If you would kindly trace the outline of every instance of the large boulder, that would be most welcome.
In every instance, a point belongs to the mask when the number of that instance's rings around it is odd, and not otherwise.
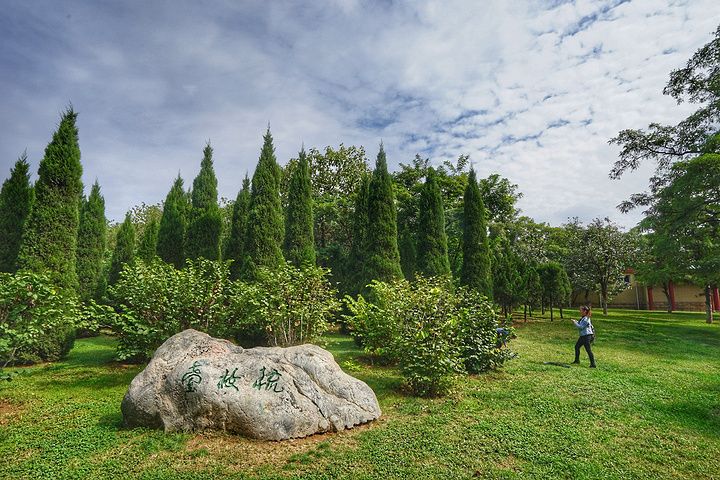
[[[139,426],[162,428],[167,432],[181,431],[220,430],[235,432],[253,438],[269,440],[281,440],[330,431],[337,431],[377,419],[381,413],[375,394],[365,383],[344,373],[327,350],[310,344],[286,348],[277,347],[244,349],[226,340],[216,339],[204,333],[189,329],[172,336],[158,348],[147,367],[133,379],[121,405],[125,424],[130,427]]]

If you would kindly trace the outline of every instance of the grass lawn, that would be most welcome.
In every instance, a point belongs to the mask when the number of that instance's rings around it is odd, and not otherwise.
[[[142,368],[113,363],[114,340],[105,336],[80,340],[64,362],[19,369],[13,380],[0,384],[0,478],[145,478],[149,479],[244,478],[720,478],[720,324],[706,325],[703,314],[615,311],[608,316],[594,315],[598,337],[594,345],[598,368],[590,370],[583,350],[580,364],[567,369],[542,362],[571,362],[577,331],[568,321],[537,319],[516,325],[518,337],[511,345],[520,355],[499,372],[463,379],[452,397],[430,400],[411,398],[400,393],[401,378],[394,368],[361,364],[360,353],[348,337],[328,335],[327,347],[346,371],[370,384],[378,396],[383,412],[382,419],[350,431],[270,444],[223,434],[170,434],[144,429],[124,430],[119,405],[130,381]]]

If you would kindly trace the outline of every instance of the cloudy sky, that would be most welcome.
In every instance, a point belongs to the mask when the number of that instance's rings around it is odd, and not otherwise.
[[[496,172],[517,184],[524,195],[519,205],[524,214],[557,226],[575,215],[586,221],[605,215],[628,227],[635,224],[640,214],[621,215],[614,206],[646,186],[651,165],[618,181],[607,177],[619,149],[606,143],[622,128],[644,128],[649,122],[675,123],[692,109],[660,94],[670,71],[683,65],[696,49],[708,42],[720,22],[718,0],[693,0],[397,1],[323,0],[310,2],[258,1],[105,1],[91,2],[4,0],[0,20],[0,179],[7,177],[14,162],[26,148],[34,173],[63,109],[71,102],[77,112],[85,185],[99,179],[106,200],[108,217],[119,221],[132,205],[161,202],[179,171],[188,185],[197,174],[205,141],[212,141],[220,195],[234,199],[246,171],[253,171],[269,121],[281,165],[296,154],[303,142],[308,147],[363,145],[372,162],[382,139],[392,168],[411,161],[417,152],[435,164],[468,153],[481,177]]]

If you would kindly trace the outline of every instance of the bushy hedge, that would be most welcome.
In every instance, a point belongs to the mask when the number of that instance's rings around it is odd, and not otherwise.
[[[327,328],[327,322],[340,304],[326,277],[328,271],[321,268],[311,267],[298,268],[285,264],[274,270],[259,269],[257,282],[251,283],[229,280],[229,262],[212,261],[201,258],[195,261],[188,260],[182,271],[158,259],[148,264],[141,261],[125,266],[116,285],[110,289],[110,296],[117,313],[107,312],[96,306],[95,311],[119,337],[118,356],[120,360],[139,361],[148,359],[167,338],[187,328],[192,328],[217,337],[227,338],[249,347],[260,345],[285,346],[315,341]]]
[[[465,287],[455,288],[449,279],[441,277],[428,278],[418,277],[413,283],[404,280],[391,283],[373,282],[370,287],[374,302],[370,303],[361,296],[356,299],[346,296],[346,302],[351,315],[345,316],[351,333],[367,352],[398,364],[408,387],[414,394],[422,396],[437,396],[447,394],[458,375],[466,372],[477,373],[496,367],[512,356],[510,350],[498,348],[497,317],[486,297]]]
[[[81,314],[81,309],[76,297],[72,292],[55,287],[48,274],[21,270],[14,274],[0,273],[0,367],[12,364],[28,364],[43,361],[56,361],[66,354],[72,348],[74,341],[75,327]]]

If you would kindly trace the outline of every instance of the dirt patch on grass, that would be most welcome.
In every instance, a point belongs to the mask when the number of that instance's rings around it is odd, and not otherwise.
[[[21,403],[11,401],[7,399],[0,398],[0,426],[6,425],[21,415],[21,413],[25,410],[25,406]]]

